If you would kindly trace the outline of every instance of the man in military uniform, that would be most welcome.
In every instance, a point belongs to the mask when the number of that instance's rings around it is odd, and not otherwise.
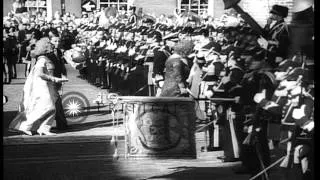
[[[152,42],[153,62],[153,67],[152,76],[153,82],[156,88],[156,95],[158,95],[161,93],[161,89],[164,79],[164,75],[165,63],[167,59],[171,54],[168,49],[164,46],[159,45],[162,41],[162,36],[160,32],[158,31],[154,31],[149,34],[149,40],[151,44]]]
[[[246,137],[240,138],[238,139],[244,140],[241,144],[239,143],[241,151],[240,152],[240,159],[242,162],[242,168],[236,169],[236,173],[248,173],[252,175],[252,176],[260,172],[263,167],[267,167],[270,163],[270,155],[266,133],[267,133],[267,122],[262,114],[265,113],[258,107],[254,101],[254,96],[257,92],[266,91],[266,98],[270,100],[275,88],[275,85],[273,81],[273,77],[268,76],[271,69],[268,64],[263,61],[264,57],[263,51],[260,50],[262,49],[258,49],[253,52],[249,52],[254,55],[248,55],[243,57],[245,62],[245,68],[247,69],[240,84],[242,87],[242,92],[240,96],[240,103],[242,106],[241,112],[246,116],[253,115],[244,122],[244,127],[253,127],[253,129],[259,129],[259,131],[255,131],[250,128],[246,128],[248,133]],[[246,53],[242,51],[242,55]]]
[[[274,5],[271,10],[270,12],[270,16],[267,21],[267,23],[264,29],[265,32],[264,36],[265,38],[259,37],[258,42],[262,48],[266,49],[267,59],[268,63],[273,67],[276,67],[278,63],[287,58],[288,53],[289,39],[288,28],[284,20],[287,17],[288,13],[288,8],[284,6],[276,5]]]
[[[285,144],[287,141],[286,150],[286,155],[280,166],[281,167],[285,168],[286,177],[289,179],[310,179],[312,176],[313,167],[312,166],[312,157],[311,150],[313,147],[312,143],[312,132],[314,127],[313,116],[313,96],[308,93],[305,82],[307,80],[305,71],[299,67],[290,67],[288,72],[284,72],[285,75],[277,73],[277,79],[281,80],[278,87],[274,93],[272,100],[266,100],[264,93],[257,93],[253,99],[265,110],[279,117],[279,123],[281,127],[281,140],[286,139]],[[301,140],[301,133],[308,134],[311,136],[309,141],[299,141],[299,135]],[[280,136],[280,130],[277,135]]]

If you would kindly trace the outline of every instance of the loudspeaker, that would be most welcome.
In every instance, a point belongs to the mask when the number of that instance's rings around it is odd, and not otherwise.
[[[295,0],[293,3],[292,11],[293,13],[298,12],[304,11],[306,9],[313,6],[314,3],[313,0]]]

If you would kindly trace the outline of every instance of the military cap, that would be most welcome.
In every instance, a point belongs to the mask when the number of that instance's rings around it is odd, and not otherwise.
[[[200,28],[199,35],[204,35],[202,36],[208,37],[209,35],[209,30],[205,28],[202,28],[201,30]]]
[[[136,7],[132,6],[128,9],[134,11],[135,12],[136,11]]]
[[[153,19],[149,18],[145,18],[145,20],[144,18],[142,22],[148,24],[154,24],[155,22]]]
[[[220,52],[221,50],[221,45],[217,43],[212,41],[213,42],[210,42],[206,45],[201,48],[207,50],[208,50],[212,49],[217,52]]]
[[[201,35],[200,32],[201,28],[199,27],[195,28],[194,29],[194,30],[191,35],[193,36],[197,36]]]
[[[184,27],[180,33],[185,34],[193,34],[191,33],[195,30],[191,27],[189,26],[185,26],[187,27]]]
[[[174,28],[174,26],[172,25],[168,27],[167,26],[167,31],[172,31]]]
[[[202,64],[206,63],[206,61],[203,53],[197,53],[196,57],[196,61],[197,63]]]
[[[95,30],[100,31],[104,31],[104,28],[103,27],[99,27]]]
[[[149,28],[143,28],[140,32],[141,35],[147,35],[150,30]]]
[[[273,5],[271,10],[270,13],[278,15],[284,18],[286,18],[288,15],[288,11],[289,11],[288,7],[283,6],[279,5]]]
[[[33,31],[28,29],[25,30],[26,34],[32,34]]]
[[[178,34],[180,33],[177,32],[173,32],[169,34],[164,37],[163,36],[163,40],[168,40],[177,39],[178,38]]]
[[[149,39],[151,37],[156,39],[157,42],[160,42],[162,39],[162,34],[158,31],[155,30],[151,31],[148,35]]]
[[[278,71],[284,72],[288,70],[288,68],[295,68],[301,66],[301,63],[296,62],[291,60],[292,59],[287,59],[285,60],[281,62],[280,62],[278,66],[275,70]]]
[[[300,76],[304,77],[301,79],[304,81],[308,80],[308,70],[306,69],[300,68],[302,67],[298,67],[296,68],[295,68],[291,71],[286,79],[288,81],[296,81],[299,77]]]
[[[216,30],[215,29],[212,25],[207,25],[206,28],[206,30],[207,28],[209,32],[212,31]]]
[[[164,24],[161,24],[159,28],[160,31],[168,31],[168,26]]]

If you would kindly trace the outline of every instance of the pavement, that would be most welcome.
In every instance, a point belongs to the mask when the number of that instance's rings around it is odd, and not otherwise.
[[[21,99],[25,78],[23,75],[24,65],[18,65],[18,78],[13,80],[11,84],[3,86],[3,94],[7,96],[9,100],[7,104],[3,105],[3,123],[4,179],[11,180],[15,179],[64,180],[89,180],[138,179],[171,180],[201,179],[206,180],[218,179],[216,180],[245,180],[249,179],[249,175],[240,175],[233,173],[233,168],[240,166],[240,162],[223,163],[216,158],[223,155],[223,151],[202,152],[200,147],[205,146],[204,136],[203,132],[196,133],[196,139],[197,159],[177,159],[125,158],[124,153],[124,129],[122,125],[112,126],[112,119],[110,107],[103,105],[98,108],[97,104],[93,102],[99,92],[107,92],[89,84],[84,80],[78,78],[78,72],[67,65],[69,82],[65,83],[63,87],[63,95],[72,92],[79,92],[86,96],[89,103],[90,110],[87,112],[85,120],[78,122],[71,118],[69,122],[70,127],[68,130],[58,133],[54,136],[29,136],[8,132],[8,125],[16,115],[18,110],[18,105]],[[110,141],[114,135],[119,136],[118,147],[119,159],[113,159],[115,148]],[[270,176],[269,180],[282,180],[283,176],[279,168],[274,168]],[[121,112],[117,112],[116,116],[120,121],[122,117]]]

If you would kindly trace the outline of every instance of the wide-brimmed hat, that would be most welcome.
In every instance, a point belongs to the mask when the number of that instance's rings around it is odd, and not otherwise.
[[[286,18],[288,15],[288,11],[289,9],[287,7],[279,5],[273,5],[271,10],[270,13],[278,15],[284,18]]]

